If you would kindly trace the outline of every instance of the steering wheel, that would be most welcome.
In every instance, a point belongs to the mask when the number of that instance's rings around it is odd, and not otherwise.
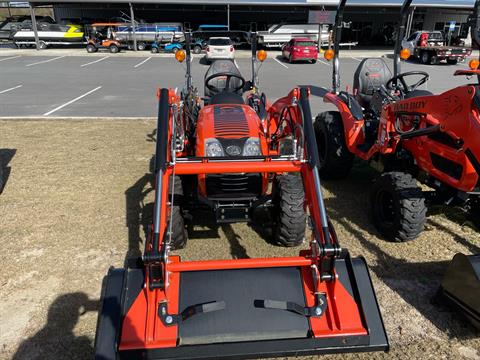
[[[423,71],[412,71],[408,72],[402,73],[392,78],[386,83],[385,87],[389,90],[394,90],[392,91],[398,90],[404,94],[413,91],[417,88],[425,83],[429,78],[429,74]],[[410,76],[416,76],[423,76],[420,80],[414,84],[409,86],[405,81],[405,77]]]
[[[233,73],[229,72],[219,72],[221,73],[217,73],[213,74],[206,79],[205,80],[205,85],[208,89],[214,93],[216,93],[220,91],[222,91],[214,86],[215,85],[210,84],[211,81],[216,78],[221,77],[226,77],[225,90],[225,91],[232,92],[236,92],[244,88],[246,82],[244,78],[238,74]],[[236,79],[240,80],[240,84],[232,89],[230,89],[230,83],[232,78],[236,78]]]

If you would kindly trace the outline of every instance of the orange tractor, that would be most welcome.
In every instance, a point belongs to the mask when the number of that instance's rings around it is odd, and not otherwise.
[[[180,95],[170,89],[160,89],[155,162],[156,190],[153,223],[144,251],[142,267],[110,270],[105,280],[95,346],[96,359],[150,358],[165,359],[231,359],[303,355],[325,353],[388,350],[388,342],[365,261],[361,258],[351,258],[341,246],[323,203],[319,170],[319,161],[309,102],[309,89],[295,88],[286,96],[271,104],[257,91],[256,74],[258,62],[265,59],[266,53],[252,49],[252,81],[244,79],[233,62],[214,61],[206,75],[206,105],[191,84],[189,33],[185,52],[177,51],[176,58],[187,63],[187,85]],[[170,252],[173,248],[185,246],[187,235],[183,226],[184,205],[193,200],[209,205],[219,222],[247,221],[252,209],[260,203],[270,204],[278,225],[277,240],[284,245],[297,245],[304,236],[306,222],[311,226],[309,248],[292,257],[224,260],[184,261]]]
[[[354,75],[354,92],[340,91],[338,54],[343,11],[347,0],[342,0],[338,7],[335,30],[334,49],[326,52],[327,58],[333,58],[333,89],[324,96],[324,101],[335,105],[338,110],[320,113],[314,122],[320,159],[320,173],[324,178],[337,179],[347,177],[355,157],[368,162],[381,171],[371,190],[371,214],[378,231],[387,238],[394,241],[407,241],[416,238],[423,230],[426,219],[427,205],[437,204],[463,207],[480,229],[480,114],[480,61],[475,59],[470,62],[472,70],[456,70],[455,76],[475,77],[478,82],[457,87],[437,95],[418,88],[428,80],[429,75],[422,71],[400,72],[400,57],[407,59],[410,54],[399,46],[404,35],[408,9],[412,0],[405,0],[401,9],[401,25],[397,34],[393,77],[383,58],[366,58],[361,61]],[[457,254],[449,266],[440,288],[437,298],[453,306],[466,316],[472,324],[480,328],[480,255]],[[479,47],[480,41],[480,0],[476,0],[472,24],[472,39]],[[417,181],[429,186],[431,190],[425,191],[418,185]],[[408,84],[406,79],[416,78],[412,84]]]

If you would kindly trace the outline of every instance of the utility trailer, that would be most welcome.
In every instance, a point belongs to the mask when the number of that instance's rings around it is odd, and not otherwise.
[[[463,62],[467,57],[471,55],[472,49],[462,46],[448,46],[441,31],[418,31],[402,41],[402,47],[407,49],[411,52],[412,56],[418,59],[423,64],[435,64],[445,60],[448,64],[457,64],[458,61]]]

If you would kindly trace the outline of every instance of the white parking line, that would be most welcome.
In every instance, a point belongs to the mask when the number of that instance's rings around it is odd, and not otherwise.
[[[43,116],[47,116],[79,100],[85,97],[102,88],[102,86],[99,86],[95,88],[72,100],[58,107],[43,114]]]
[[[150,60],[152,57],[149,57],[147,58],[141,62],[135,65],[134,64],[134,68],[136,68],[140,66]]]
[[[333,66],[331,64],[322,60],[318,59],[318,62],[325,65],[329,66]]]
[[[1,91],[0,90],[0,94],[6,93],[13,90],[17,89],[23,86],[24,85],[19,85],[14,87]]]
[[[18,56],[9,57],[1,59],[0,58],[0,62],[13,59],[21,57],[21,55],[16,55]]]
[[[363,60],[352,56],[350,56],[351,58],[359,62],[360,62],[362,61]]]
[[[273,60],[274,60],[278,63],[284,67],[288,69],[288,66],[284,64],[276,58],[274,56]]]
[[[84,67],[92,64],[97,63],[106,59],[110,57],[111,56],[106,56],[97,60],[93,61],[80,65],[80,67]]]
[[[32,66],[44,63],[46,63],[56,60],[66,57],[66,55],[62,56],[61,56],[50,59],[45,60],[33,63],[27,64],[26,67]]]

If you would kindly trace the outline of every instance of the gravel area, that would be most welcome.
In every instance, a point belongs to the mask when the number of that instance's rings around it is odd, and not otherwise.
[[[144,239],[143,227],[152,209],[152,179],[148,172],[150,158],[154,148],[151,135],[155,125],[151,120],[128,121],[124,120],[41,120],[37,121],[0,121],[0,159],[9,176],[0,200],[0,359],[91,359],[101,283],[110,266],[123,266],[127,257],[140,254]],[[369,266],[391,344],[390,353],[336,355],[325,358],[480,359],[480,340],[476,331],[461,318],[447,309],[430,303],[448,262],[456,252],[480,253],[480,234],[456,212],[436,209],[429,219],[426,231],[416,241],[399,244],[386,242],[380,238],[368,219],[368,189],[375,174],[363,164],[357,164],[348,180],[324,183],[325,201],[343,247],[348,248],[353,256],[365,256]],[[249,257],[295,255],[298,249],[286,249],[270,244],[246,224],[217,226],[208,223],[196,227],[186,249],[178,253],[185,259],[242,258]]]

